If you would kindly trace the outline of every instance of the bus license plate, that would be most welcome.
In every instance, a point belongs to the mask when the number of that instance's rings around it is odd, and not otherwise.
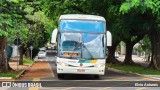
[[[77,69],[77,72],[85,72],[85,69]]]

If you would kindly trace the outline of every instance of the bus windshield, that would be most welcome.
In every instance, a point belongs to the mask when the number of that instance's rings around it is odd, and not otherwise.
[[[61,20],[59,26],[59,47],[60,47],[58,51],[59,51],[59,55],[63,57],[76,58],[87,59],[104,58],[105,58],[105,30],[105,22],[103,21],[85,20]]]
[[[97,34],[81,33],[61,33],[60,36],[61,36],[60,39],[60,44],[59,42],[60,46],[59,50],[60,52],[60,56],[67,57],[72,58],[70,57],[75,58],[90,59],[101,58],[105,58],[105,51],[104,38],[105,38],[104,34]]]
[[[60,26],[59,27],[60,31],[72,31],[76,32],[74,31],[82,32],[97,33],[104,33],[105,31],[105,22],[104,21],[100,21],[86,20],[61,20],[60,22]]]

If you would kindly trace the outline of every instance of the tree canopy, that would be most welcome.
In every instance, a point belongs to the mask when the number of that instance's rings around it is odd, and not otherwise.
[[[125,42],[127,49],[126,56],[124,62],[128,64],[133,63],[132,54],[133,46],[142,39],[145,35],[149,36],[148,40],[153,44],[151,48],[152,52],[152,59],[151,64],[155,69],[160,70],[160,58],[158,57],[160,50],[158,46],[160,41],[158,38],[160,36],[159,32],[160,24],[159,26],[160,16],[160,1],[158,0],[101,0],[1,0],[0,5],[0,40],[1,44],[0,53],[3,57],[4,55],[3,49],[5,49],[5,40],[7,44],[12,44],[16,37],[17,38],[21,39],[23,44],[23,48],[27,49],[32,44],[35,48],[35,52],[38,52],[38,48],[43,46],[50,41],[51,35],[53,29],[58,27],[59,16],[63,14],[87,14],[98,15],[103,16],[106,20],[107,29],[112,33],[113,39],[113,46],[108,48],[110,52],[110,55],[106,61],[114,63],[119,63],[117,59],[116,59],[114,55],[116,47],[121,41]],[[2,62],[6,58],[2,58]],[[151,44],[143,42],[145,44]]]

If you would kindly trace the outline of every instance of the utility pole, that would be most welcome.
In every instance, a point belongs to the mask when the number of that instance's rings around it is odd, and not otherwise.
[[[32,59],[32,54],[33,46],[31,44],[30,48],[31,52],[31,61]]]
[[[18,36],[16,42],[17,40],[17,71],[18,69],[19,61],[18,56]]]

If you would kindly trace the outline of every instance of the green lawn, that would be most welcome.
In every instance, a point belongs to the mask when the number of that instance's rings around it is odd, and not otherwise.
[[[4,73],[0,73],[0,77],[9,77],[16,78],[16,74],[12,74]]]
[[[36,63],[34,61],[26,58],[23,58],[23,63],[26,64],[31,64],[29,65]]]
[[[22,70],[15,71],[13,70],[14,71],[10,71],[6,73],[0,73],[0,77],[9,77],[16,78],[16,77]],[[34,61],[29,59],[23,58],[23,63],[26,64],[31,64],[29,65],[36,63]]]
[[[20,74],[21,71],[22,73],[23,69],[19,69],[21,70],[13,70],[9,71],[6,73],[0,73],[0,77],[9,77],[16,78],[17,75]]]
[[[113,68],[124,71],[129,72],[138,73],[139,74],[152,75],[160,75],[160,71],[155,70],[151,69],[144,69],[144,67],[137,66],[133,66],[121,65],[107,64],[107,66]]]

